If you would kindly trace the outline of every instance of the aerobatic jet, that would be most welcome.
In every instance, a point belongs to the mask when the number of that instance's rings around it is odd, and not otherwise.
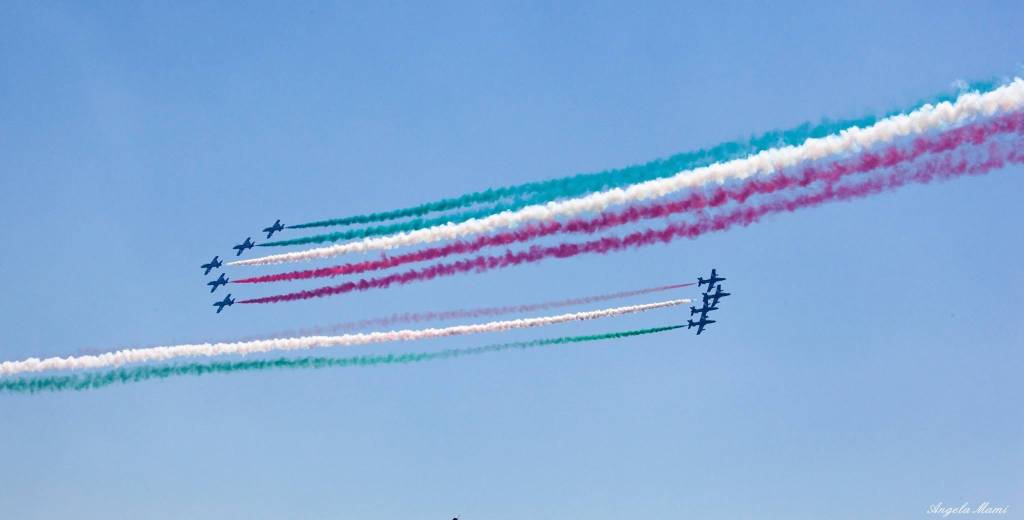
[[[262,230],[263,232],[267,233],[266,239],[270,239],[272,235],[276,232],[284,230],[284,225],[282,225],[280,219],[277,219],[273,225]]]
[[[715,285],[720,282],[726,280],[726,278],[717,276],[716,269],[712,269],[710,277],[706,280],[698,276],[698,287],[705,285],[707,285],[707,291],[712,290]]]
[[[231,294],[228,294],[223,300],[213,303],[213,306],[217,307],[216,313],[220,313],[225,306],[230,306],[234,304],[235,300],[231,298]]]
[[[220,286],[226,286],[230,280],[222,272],[217,280],[207,282],[207,285],[211,287],[210,292],[213,293]]]
[[[219,260],[219,256],[215,256],[210,262],[202,265],[201,266],[202,269],[205,269],[204,276],[209,274],[212,269],[219,268],[222,266],[222,261]]]
[[[697,308],[691,305],[691,316],[699,313],[703,316],[707,315],[707,313],[711,311],[718,310],[718,307],[714,305],[709,306],[706,298],[704,304],[701,308]]]
[[[702,316],[696,323],[692,320],[688,320],[688,329],[692,329],[694,327],[698,327],[697,334],[695,335],[700,335],[703,331],[705,326],[717,322],[714,320],[709,320],[706,316]]]
[[[731,295],[731,293],[723,292],[721,285],[719,285],[715,293],[707,293],[703,295],[704,299],[706,305],[708,301],[712,301],[711,306],[717,306],[720,299]]]
[[[248,237],[243,243],[233,246],[233,249],[237,250],[236,256],[240,256],[245,249],[251,249],[256,245],[251,241],[251,237]]]

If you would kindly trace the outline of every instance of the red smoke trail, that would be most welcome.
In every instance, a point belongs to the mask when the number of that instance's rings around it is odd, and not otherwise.
[[[486,256],[433,265],[420,269],[310,290],[239,301],[239,303],[271,303],[307,299],[405,284],[469,272],[482,272],[521,264],[538,262],[547,258],[568,258],[587,253],[603,254],[630,248],[670,242],[679,238],[695,238],[706,233],[726,230],[736,225],[745,226],[755,222],[765,215],[816,206],[828,201],[853,199],[894,189],[912,182],[923,183],[966,175],[980,175],[1007,164],[1024,162],[1024,152],[1015,149],[1024,146],[1024,140],[1017,139],[1010,143],[993,142],[983,148],[968,148],[929,158],[918,164],[903,164],[886,173],[859,183],[843,186],[828,183],[818,192],[735,209],[717,216],[703,216],[693,223],[672,223],[663,228],[640,231],[621,237],[608,237],[580,243],[566,243],[550,247],[534,246],[527,250],[515,253],[509,250],[504,255]],[[972,160],[968,153],[977,150],[985,152],[980,160]]]
[[[561,233],[579,233],[588,234],[641,220],[659,218],[721,206],[731,201],[742,204],[753,195],[763,195],[794,187],[805,187],[817,181],[836,182],[844,176],[885,168],[917,159],[926,154],[946,152],[965,144],[979,144],[998,134],[1024,132],[1024,113],[1015,113],[982,122],[967,125],[931,136],[918,137],[908,146],[892,145],[876,152],[866,152],[849,161],[804,167],[798,174],[787,175],[783,172],[764,177],[756,177],[734,187],[718,187],[709,194],[695,192],[680,200],[628,207],[620,211],[604,213],[592,219],[575,219],[565,222],[552,221],[528,225],[516,230],[481,237],[468,241],[456,241],[449,244],[389,257],[322,268],[288,272],[234,280],[232,283],[260,283],[340,276],[390,268],[412,263],[438,259],[454,255],[472,253],[488,247],[503,246]]]

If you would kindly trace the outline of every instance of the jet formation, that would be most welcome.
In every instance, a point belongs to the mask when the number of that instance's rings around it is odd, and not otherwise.
[[[208,276],[215,269],[223,267],[223,262],[218,256],[214,256],[211,261],[201,265],[200,268],[204,270],[203,276]],[[220,286],[226,286],[231,280],[223,273],[221,273],[217,279],[206,282],[206,285],[210,287],[210,293],[214,293]],[[271,225],[261,230],[266,234],[266,238],[269,239],[276,233],[284,230],[286,226],[282,223],[279,218]],[[240,256],[247,250],[252,249],[256,246],[251,237],[247,237],[243,243],[232,246],[232,249],[236,250],[236,256]],[[213,303],[213,306],[217,308],[216,313],[220,313],[225,307],[233,305],[235,301],[229,293],[224,299]]]
[[[720,300],[732,294],[724,292],[721,282],[727,279],[718,275],[716,269],[712,269],[708,279],[698,276],[698,287],[706,287],[702,296],[702,307],[690,306],[690,318],[687,322],[687,329],[697,328],[696,334],[700,335],[708,325],[716,323],[716,320],[709,319],[709,312],[717,311]],[[205,283],[213,294],[219,287],[227,285],[231,280],[223,273],[216,279]],[[211,271],[223,267],[223,261],[215,255],[211,261],[200,266],[204,271],[203,275],[208,276]],[[268,240],[276,233],[284,230],[285,227],[278,218],[272,225],[262,229]],[[243,252],[256,246],[251,237],[247,237],[245,241],[232,247],[236,252],[236,256],[241,256]],[[221,300],[213,303],[217,314],[221,313],[225,307],[232,306],[235,302],[230,293]]]
[[[721,283],[727,279],[717,275],[716,269],[712,269],[711,276],[707,279],[698,276],[698,287],[708,286],[702,295],[702,307],[699,308],[694,306],[690,307],[691,314],[687,324],[687,329],[697,328],[697,336],[703,332],[705,327],[717,322],[708,318],[709,313],[719,309],[718,304],[721,299],[732,294],[724,292]],[[699,314],[699,317],[695,322],[692,317]]]

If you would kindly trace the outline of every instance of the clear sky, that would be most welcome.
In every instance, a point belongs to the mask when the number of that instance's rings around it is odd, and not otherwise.
[[[7,2],[0,10],[0,276],[1,359],[240,336],[410,311],[541,301],[688,281],[716,265],[734,296],[723,304],[716,329],[698,338],[685,332],[409,366],[182,378],[80,393],[0,397],[0,518],[588,518],[918,518],[935,502],[1009,504],[1011,518],[1024,512],[1024,392],[1022,234],[1022,168],[774,217],[749,228],[606,257],[583,257],[342,297],[213,313],[198,265],[281,217],[286,223],[390,209],[467,191],[625,165],[823,117],[852,117],[891,109],[948,89],[954,80],[1020,74],[1023,10],[1014,2],[683,5],[679,3],[490,3],[381,6],[300,2],[240,7],[180,2]],[[679,323],[679,309],[505,334],[351,349],[344,353],[426,350]],[[235,296],[266,294],[273,289],[235,287]]]

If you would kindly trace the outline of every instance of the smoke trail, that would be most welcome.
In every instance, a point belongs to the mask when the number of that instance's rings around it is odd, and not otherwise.
[[[772,172],[804,162],[841,154],[855,152],[908,135],[921,134],[977,118],[1016,111],[1024,106],[1024,81],[1017,77],[1012,83],[984,94],[971,93],[960,96],[954,104],[943,103],[933,107],[927,106],[907,115],[892,116],[867,128],[850,128],[838,134],[818,139],[810,139],[800,145],[771,149],[746,158],[681,172],[671,177],[634,184],[625,189],[618,188],[579,198],[526,207],[514,212],[508,212],[472,220],[338,245],[232,262],[228,265],[261,265],[324,258],[349,253],[362,252],[458,238],[462,236],[487,233],[501,228],[512,228],[531,221],[541,221],[588,212],[600,212],[611,206],[664,197],[681,190],[700,186],[714,181],[723,182],[730,179],[743,179],[760,172]]]
[[[437,328],[364,333],[335,336],[317,336],[259,340],[246,342],[194,344],[128,349],[96,355],[89,355],[63,358],[53,357],[45,359],[31,358],[19,361],[7,361],[0,363],[0,375],[12,375],[20,373],[50,370],[67,370],[100,368],[140,362],[163,361],[181,357],[260,353],[279,350],[292,350],[356,345],[425,339],[530,328],[574,321],[590,320],[642,312],[690,303],[690,299],[676,299],[652,303],[559,315]]]
[[[685,324],[581,336],[569,336],[529,341],[515,342],[460,349],[449,349],[433,352],[376,355],[339,358],[323,357],[283,358],[262,360],[227,362],[202,363],[124,368],[95,373],[11,379],[0,379],[0,392],[19,393],[37,393],[47,391],[77,391],[97,389],[116,384],[136,383],[154,379],[166,379],[172,377],[290,369],[315,369],[371,366],[416,363],[435,361],[513,350],[524,350],[538,347],[599,341],[659,333],[682,328]]]
[[[693,286],[694,282],[626,291],[545,302],[515,305],[438,311],[395,313],[391,315],[341,323],[325,326],[309,327],[248,336],[219,339],[215,342],[233,342],[299,336],[326,335],[361,329],[391,327],[398,324],[419,323],[434,321],[445,321],[466,318],[485,318],[518,313],[524,313],[597,303],[617,299],[663,292]],[[81,349],[75,354],[101,354],[107,350],[94,349],[88,350]]]
[[[289,239],[259,244],[264,247],[272,247],[326,243],[354,239],[388,235],[413,230],[438,226],[480,218],[505,211],[514,211],[538,202],[530,199],[522,199],[509,203],[501,204],[488,208],[479,209],[427,219],[421,218],[401,223],[370,227]],[[573,184],[558,193],[555,198],[570,197],[598,190],[586,186]]]
[[[718,187],[709,196],[697,191],[680,200],[629,207],[617,212],[608,212],[591,219],[576,219],[565,222],[553,221],[527,225],[517,230],[482,236],[468,242],[458,241],[446,245],[379,259],[328,267],[236,279],[232,283],[259,283],[339,276],[395,267],[409,263],[433,260],[457,254],[469,254],[488,247],[503,246],[561,233],[591,233],[645,219],[660,218],[682,213],[694,212],[723,205],[730,201],[742,203],[752,196],[769,194],[792,187],[805,187],[817,181],[835,182],[845,176],[894,166],[899,163],[916,160],[925,154],[945,152],[966,144],[979,144],[994,136],[1007,133],[1021,133],[1024,129],[1024,113],[1018,112],[946,131],[939,134],[919,137],[908,146],[894,145],[875,151],[865,152],[848,161],[838,161],[825,166],[815,165],[803,168],[798,174],[789,174],[784,170],[770,177],[749,179],[736,187]]]
[[[977,163],[971,162],[965,153],[948,153],[931,158],[920,164],[897,166],[892,173],[852,185],[838,187],[830,183],[817,193],[772,201],[754,206],[743,206],[722,215],[701,218],[694,223],[672,223],[663,228],[635,232],[624,237],[611,236],[580,243],[565,243],[549,247],[534,246],[525,251],[517,252],[508,251],[503,255],[485,256],[439,264],[384,276],[315,289],[238,301],[244,304],[273,303],[308,299],[382,288],[471,272],[478,273],[526,263],[534,263],[549,258],[568,258],[583,254],[601,254],[660,243],[667,243],[680,238],[695,238],[706,233],[725,230],[735,225],[748,225],[771,213],[790,212],[800,208],[816,206],[828,201],[861,197],[900,187],[910,182],[924,183],[964,175],[982,174],[1009,163],[1020,163],[1023,156],[1012,147],[1024,145],[1023,141],[1017,140],[1008,148],[994,141],[988,148],[988,157]]]
[[[599,172],[486,190],[397,210],[324,220],[289,226],[293,229],[374,223],[466,207],[477,204],[494,202],[504,198],[515,197],[519,203],[501,205],[470,216],[455,216],[450,220],[455,222],[521,207],[531,203],[538,204],[560,197],[570,197],[589,192],[624,186],[673,174],[680,171],[735,159],[773,147],[796,144],[811,138],[819,138],[852,127],[865,127],[875,123],[880,119],[874,115],[856,119],[832,121],[825,120],[814,126],[806,124],[787,130],[776,130],[742,141],[727,142],[711,148],[678,154],[644,164]],[[888,117],[923,106],[952,101],[956,95],[943,94],[911,104],[910,108],[888,112],[883,117]],[[998,84],[992,80],[965,85],[959,92],[975,91],[980,92],[994,89]],[[373,236],[429,226],[428,221],[416,221],[403,229],[360,235],[352,235],[347,238]],[[275,243],[262,245],[284,245]]]
[[[387,316],[342,323],[330,326],[302,329],[250,337],[245,339],[260,339],[270,337],[282,337],[306,335],[320,335],[376,327],[389,327],[400,324],[419,323],[433,321],[443,321],[466,318],[485,318],[520,313],[548,310],[583,305],[673,290],[693,286],[695,283],[685,283],[598,295],[566,299],[555,301],[526,304],[427,312],[415,312],[397,313]]]

